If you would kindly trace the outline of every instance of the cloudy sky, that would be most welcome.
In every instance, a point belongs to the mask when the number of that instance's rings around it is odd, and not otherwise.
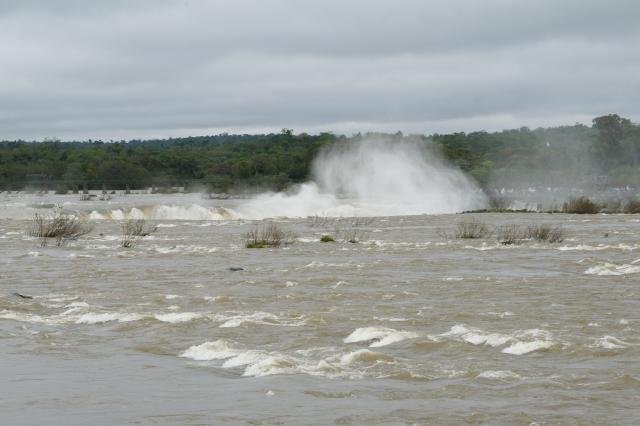
[[[589,123],[592,117],[612,112],[640,121],[640,2],[636,0],[215,0],[41,0],[0,1],[0,139],[59,137],[63,139],[111,139],[273,131],[286,127],[301,132],[401,131],[411,133],[489,130],[526,126]]]

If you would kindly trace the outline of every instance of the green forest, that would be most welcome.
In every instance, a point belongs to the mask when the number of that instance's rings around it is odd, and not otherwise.
[[[367,133],[347,136],[324,133],[318,135],[296,134],[287,128],[276,134],[248,135],[231,135],[227,134],[155,140],[106,141],[0,141],[0,190],[43,189],[65,191],[79,188],[98,189],[135,189],[151,187],[164,188],[183,186],[190,190],[205,189],[216,192],[229,192],[253,189],[282,190],[293,184],[309,179],[311,164],[317,152],[324,147],[361,139],[385,137],[401,143],[410,140],[424,145],[429,155],[440,155],[475,179],[482,187],[532,185],[577,186],[604,184],[611,186],[640,186],[640,126],[615,114],[594,118],[591,126],[581,124],[535,129],[524,128],[503,131],[421,135]]]

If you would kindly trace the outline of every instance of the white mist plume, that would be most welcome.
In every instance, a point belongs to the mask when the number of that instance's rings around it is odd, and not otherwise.
[[[459,170],[445,164],[439,156],[415,142],[372,139],[363,141],[334,145],[320,153],[312,165],[313,181],[302,185],[293,193],[266,193],[238,207],[237,212],[242,218],[259,219],[271,217],[342,216],[380,216],[452,213],[481,208],[486,205],[486,198],[479,188]]]

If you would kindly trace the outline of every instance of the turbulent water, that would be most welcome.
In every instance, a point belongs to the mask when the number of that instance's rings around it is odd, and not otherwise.
[[[274,217],[344,216],[375,216],[455,213],[486,207],[486,197],[476,184],[458,169],[446,164],[436,153],[430,152],[416,142],[398,142],[373,138],[365,141],[334,145],[323,151],[313,160],[311,181],[288,193],[267,193],[239,206],[237,212],[242,218],[259,219]]]
[[[244,249],[242,235],[256,224],[237,218],[246,201],[206,201],[188,196],[116,196],[112,202],[79,202],[76,197],[0,196],[0,374],[3,388],[0,409],[3,424],[479,424],[636,424],[640,414],[640,218],[636,215],[555,215],[539,214],[394,216],[365,219],[278,219],[279,226],[298,235],[293,245],[277,249]],[[568,239],[555,245],[530,241],[505,247],[492,238],[465,240],[449,238],[456,223],[473,217],[486,222],[490,228],[510,224],[562,224]],[[63,247],[42,247],[26,233],[33,211],[46,212],[55,203],[93,220],[94,232]],[[148,217],[160,228],[131,249],[120,248],[120,218]],[[360,241],[354,245],[339,238],[355,230]],[[324,233],[336,234],[336,243],[318,242]]]

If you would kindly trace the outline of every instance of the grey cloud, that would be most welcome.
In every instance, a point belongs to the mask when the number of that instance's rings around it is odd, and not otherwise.
[[[614,111],[636,119],[639,111],[634,94],[640,93],[640,30],[635,22],[640,13],[640,4],[633,1],[438,1],[193,1],[148,1],[125,2],[49,1],[0,2],[0,58],[0,139],[57,137],[68,138],[118,138],[183,135],[227,131],[275,130],[287,126],[299,131],[331,130],[348,132],[374,130],[423,132],[485,129],[567,123]]]

